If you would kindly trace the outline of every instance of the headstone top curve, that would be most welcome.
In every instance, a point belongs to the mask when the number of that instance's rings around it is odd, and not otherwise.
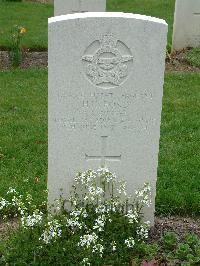
[[[158,23],[168,26],[168,25],[165,20],[149,16],[137,14],[120,12],[86,12],[82,13],[78,13],[63,15],[52,17],[48,19],[48,24],[55,23],[61,21],[85,18],[123,18],[141,20]]]

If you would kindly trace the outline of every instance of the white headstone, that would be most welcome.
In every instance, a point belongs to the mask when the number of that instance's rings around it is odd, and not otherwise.
[[[172,49],[175,50],[180,50],[187,47],[196,47],[200,46],[200,0],[176,0],[175,12],[174,19],[174,23],[173,38]]]
[[[96,169],[102,165],[106,166],[120,177],[124,177],[128,184],[128,192],[133,195],[135,189],[142,188],[145,182],[149,182],[152,186],[153,200],[152,208],[145,213],[146,217],[153,223],[154,217],[154,202],[156,190],[156,184],[159,144],[160,128],[165,62],[165,54],[167,30],[167,24],[162,20],[146,16],[120,13],[83,13],[49,18],[49,143],[49,161],[48,178],[49,200],[50,205],[62,193],[67,199],[72,183],[72,179],[77,172],[89,169]]]
[[[90,12],[102,12],[106,11],[106,0],[54,0],[54,16],[64,15],[73,13]]]

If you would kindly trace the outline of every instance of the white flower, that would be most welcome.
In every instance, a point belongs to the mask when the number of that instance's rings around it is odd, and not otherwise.
[[[95,221],[95,225],[93,227],[94,231],[96,228],[99,232],[103,231],[103,228],[105,224],[106,220],[106,219],[105,215],[101,215],[103,216],[99,216]]]
[[[87,234],[80,237],[80,242],[79,240],[78,246],[83,246],[81,247],[86,246],[88,248],[89,248],[91,244],[95,244],[98,238],[98,237],[94,232],[91,234]]]
[[[43,213],[41,212],[36,211],[35,213],[34,211],[32,215],[25,216],[21,218],[21,222],[23,227],[26,228],[30,227],[31,228],[35,226],[36,225],[41,224],[43,217]]]
[[[147,224],[141,225],[137,228],[137,232],[136,230],[138,236],[141,240],[146,239],[148,238],[149,224],[149,222],[145,223]]]
[[[81,214],[81,210],[73,210],[75,211],[71,211],[70,216],[79,217]]]
[[[134,223],[135,221],[137,224],[139,217],[139,215],[135,209],[133,213],[133,210],[129,210],[125,216],[126,217],[128,218],[130,224]]]
[[[67,224],[66,225],[67,227],[71,227],[73,231],[76,227],[77,228],[82,229],[83,228],[83,224],[76,219],[67,219]]]
[[[120,181],[118,182],[119,188],[117,188],[117,192],[120,194],[122,194],[122,193],[126,196],[127,195],[126,188],[126,182],[124,181]]]
[[[116,180],[116,176],[115,174],[110,172],[108,168],[99,168],[97,171],[98,176],[101,177],[103,176],[105,179],[105,181],[108,183],[117,181]]]
[[[14,188],[10,187],[9,186],[9,191],[8,189],[7,194],[17,193],[16,192],[16,190]]]
[[[133,248],[135,244],[134,238],[133,237],[129,237],[129,238],[125,240],[125,244],[126,244],[128,248]]]
[[[116,242],[114,240],[112,243],[112,250],[113,252],[116,251],[117,247],[116,249]]]
[[[100,175],[110,174],[110,170],[109,172],[108,168],[104,167],[97,169],[97,174]]]
[[[83,266],[90,266],[92,264],[89,263],[89,259],[88,258],[84,258],[82,262],[83,264]]]
[[[89,192],[91,196],[99,196],[103,194],[104,192],[102,188],[100,187],[96,187],[96,188],[93,186],[89,186],[91,187],[88,187]]]
[[[101,254],[100,255],[102,258],[104,248],[101,244],[97,244],[93,246],[92,252],[95,253],[97,252]]]
[[[96,214],[104,214],[106,211],[106,206],[104,205],[101,205],[97,206],[95,210]]]
[[[145,182],[144,187],[143,189],[138,191],[136,190],[135,192],[136,196],[140,202],[141,203],[147,206],[148,207],[150,207],[151,203],[151,198],[150,200],[151,194],[151,188],[149,184],[147,182],[146,184]]]
[[[9,205],[10,203],[6,200],[3,198],[1,198],[0,205],[0,210]]]
[[[50,242],[51,241],[56,239],[61,236],[62,232],[61,226],[58,222],[57,220],[53,220],[53,221],[48,222],[47,228],[44,231],[39,239],[40,240],[44,242],[45,244],[49,244]]]
[[[91,170],[88,170],[88,171],[81,173],[78,174],[75,178],[76,179],[74,179],[77,184],[81,183],[83,185],[87,185],[92,182],[92,180],[96,178],[96,172]]]

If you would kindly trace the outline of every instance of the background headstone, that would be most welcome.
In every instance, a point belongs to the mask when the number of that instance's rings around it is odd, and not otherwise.
[[[174,19],[173,42],[172,47],[173,50],[180,50],[187,47],[196,47],[200,46],[200,0],[176,0],[175,12]]]
[[[119,13],[83,13],[51,18],[49,20],[49,132],[49,161],[48,178],[49,200],[50,204],[63,193],[63,197],[68,198],[72,183],[72,179],[77,172],[89,169],[96,169],[102,165],[106,165],[109,169],[120,177],[124,177],[128,184],[128,192],[133,195],[135,189],[142,188],[145,182],[149,182],[152,187],[153,201],[152,207],[145,211],[145,217],[153,223],[154,217],[154,202],[156,190],[156,182],[159,146],[160,126],[164,77],[167,25],[163,20],[139,15]]]
[[[56,16],[68,14],[72,13],[89,12],[102,12],[106,11],[106,0],[54,0],[54,16]]]

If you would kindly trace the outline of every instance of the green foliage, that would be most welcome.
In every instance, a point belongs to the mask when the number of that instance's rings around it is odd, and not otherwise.
[[[5,214],[3,210],[7,212],[10,209],[15,214],[21,217],[20,227],[5,240],[0,242],[0,265],[67,265],[81,266],[86,265],[100,266],[105,265],[119,266],[142,265],[159,265],[163,263],[166,265],[183,265],[198,266],[200,263],[200,238],[193,234],[187,234],[182,242],[174,232],[166,232],[160,240],[150,244],[145,240],[148,240],[148,225],[142,221],[142,211],[144,206],[149,206],[150,187],[146,184],[141,191],[135,191],[135,196],[127,198],[126,188],[125,183],[121,181],[113,174],[103,167],[95,171],[89,170],[83,173],[78,173],[74,179],[74,182],[68,202],[71,204],[70,211],[62,208],[66,202],[61,199],[55,201],[53,208],[60,212],[59,215],[46,214],[34,208],[33,201],[30,195],[21,195],[11,187],[4,197],[0,199],[0,208],[1,214]]]
[[[24,33],[26,33],[26,29],[17,25],[15,25],[12,30],[11,32],[10,41],[11,41],[10,48],[10,57],[12,64],[13,67],[18,67],[20,64],[22,60],[22,38]]]
[[[191,265],[199,265],[200,261],[200,238],[197,236],[193,234],[187,234],[185,237],[184,241],[180,241],[178,237],[175,233],[169,232],[164,235],[160,242],[163,255],[168,262],[169,265]]]
[[[188,244],[180,244],[177,249],[175,254],[178,259],[182,261],[188,260],[187,259],[187,257],[190,253],[191,255],[192,250]]]
[[[178,243],[178,239],[176,234],[173,232],[169,232],[165,233],[162,239],[163,249],[164,247],[165,251],[173,251],[176,247]]]
[[[187,234],[185,240],[186,244],[188,244],[192,249],[196,249],[198,246],[199,256],[200,254],[200,240],[196,235],[192,234],[188,234],[188,236]]]
[[[24,265],[28,264],[39,265],[75,265],[73,266],[85,265],[81,261],[88,254],[82,249],[77,247],[78,238],[77,236],[71,237],[66,229],[64,233],[64,237],[60,238],[46,246],[42,245],[39,238],[45,228],[42,226],[38,226],[31,230],[21,228],[10,237],[4,245],[0,245],[0,264],[5,265],[5,264],[12,265],[14,262],[18,265]],[[161,238],[157,244],[157,242],[152,244],[143,242],[144,243],[138,243],[133,250],[126,249],[119,252],[114,252],[109,254],[107,250],[107,256],[101,258],[94,255],[93,256],[91,265],[96,265],[131,266],[130,262],[137,266],[141,266],[144,261],[148,262],[155,261],[155,264],[143,264],[146,265],[162,265],[163,261],[167,265],[196,266],[200,265],[200,255],[196,249],[200,250],[200,246],[192,248],[184,241],[178,240],[178,244],[173,251],[166,250]],[[110,228],[110,233],[114,233],[114,229]],[[121,234],[119,234],[119,239],[122,239]],[[200,239],[196,236],[194,237],[200,241]],[[176,236],[177,240],[178,236]]]
[[[133,265],[138,265],[140,266],[142,261],[153,261],[158,255],[160,251],[159,245],[156,243],[148,244],[150,243],[142,242],[137,248],[137,252],[133,258],[132,257]]]
[[[200,67],[200,46],[199,48],[195,48],[188,51],[186,54],[185,58],[187,62],[193,66]]]
[[[30,198],[28,199],[30,208],[26,208],[26,197],[19,197],[19,194],[11,187],[5,197],[0,199],[0,211],[10,206],[16,207],[16,215],[20,210],[21,220],[21,226],[18,232],[8,240],[7,244],[1,247],[0,254],[0,262],[6,264],[11,264],[14,262],[18,264],[32,264],[41,265],[41,259],[46,263],[43,265],[101,265],[105,264],[120,265],[130,265],[132,258],[143,243],[143,249],[148,256],[157,249],[144,246],[144,241],[148,236],[148,227],[147,223],[142,221],[142,211],[144,206],[149,207],[150,199],[150,188],[147,184],[139,191],[135,191],[135,194],[128,198],[125,183],[121,181],[113,174],[105,168],[101,168],[96,171],[89,170],[83,173],[79,173],[74,179],[74,184],[72,188],[71,195],[68,200],[71,203],[70,210],[62,210],[61,207],[65,201],[59,200],[55,200],[54,208],[61,213],[54,217],[50,214],[46,215],[38,210],[34,210]],[[10,196],[10,200],[6,199]]]

